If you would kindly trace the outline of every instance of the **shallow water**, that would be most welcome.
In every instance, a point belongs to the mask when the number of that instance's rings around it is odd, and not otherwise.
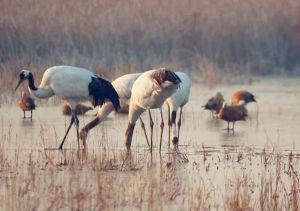
[[[234,191],[235,184],[241,180],[248,181],[247,186],[239,185],[245,188],[253,198],[250,207],[261,208],[257,201],[261,197],[264,175],[275,175],[277,168],[276,158],[271,158],[275,151],[279,153],[281,161],[284,165],[280,169],[284,172],[281,178],[285,186],[283,191],[289,189],[291,181],[288,166],[288,156],[291,151],[295,158],[300,158],[300,79],[265,79],[249,85],[219,86],[213,89],[209,89],[197,84],[192,85],[190,100],[184,108],[183,118],[179,144],[181,154],[177,154],[168,148],[167,141],[168,137],[167,122],[164,131],[162,153],[158,154],[160,123],[159,111],[152,111],[155,126],[154,131],[154,154],[150,154],[142,131],[138,122],[133,136],[132,147],[132,154],[130,159],[123,155],[125,148],[123,138],[127,125],[127,114],[111,114],[108,119],[89,132],[87,143],[87,152],[78,151],[75,128],[72,128],[65,143],[63,152],[57,150],[70,120],[70,116],[63,116],[61,112],[62,105],[52,106],[39,105],[33,113],[33,119],[23,119],[23,112],[15,105],[0,107],[0,128],[2,136],[0,163],[0,176],[12,182],[15,186],[1,186],[0,191],[0,201],[6,202],[0,208],[6,209],[19,208],[27,204],[29,209],[36,207],[44,209],[49,207],[49,199],[57,192],[47,195],[43,189],[50,189],[54,185],[49,185],[49,179],[64,191],[61,201],[67,205],[57,206],[64,209],[73,204],[73,198],[66,200],[69,196],[74,184],[87,193],[96,194],[99,189],[95,184],[101,180],[101,190],[110,192],[104,196],[105,207],[127,209],[172,209],[221,208],[230,208],[227,202]],[[213,119],[209,111],[202,110],[201,106],[218,91],[221,91],[225,99],[229,99],[232,92],[238,89],[245,89],[255,94],[258,104],[251,103],[247,106],[249,113],[249,120],[235,123],[235,132],[225,130],[227,123],[219,119]],[[36,204],[28,204],[24,197],[24,203],[20,198],[19,207],[9,203],[20,193],[14,193],[12,187],[22,189],[28,174],[32,171],[30,166],[34,166],[38,175],[37,184],[28,197],[37,200]],[[79,117],[80,127],[92,120],[97,109]],[[92,202],[85,207],[75,206],[88,209],[97,207],[97,197],[91,197]],[[145,112],[142,116],[149,136],[148,116]],[[284,196],[280,195],[278,201],[289,201]],[[163,119],[167,119],[166,108],[164,107],[165,114]],[[232,192],[228,193],[229,187],[233,188]],[[270,153],[265,156],[265,151]]]
[[[270,79],[266,80],[262,80],[251,85],[243,86],[218,86],[212,90],[193,84],[189,103],[184,108],[183,118],[180,139],[180,147],[192,152],[196,151],[204,146],[207,147],[236,146],[251,147],[260,149],[269,146],[275,146],[283,150],[300,150],[300,133],[299,129],[300,121],[300,80],[296,79]],[[19,147],[18,148],[30,149],[57,148],[70,121],[70,116],[63,116],[61,112],[61,105],[55,106],[39,106],[33,113],[33,119],[23,119],[23,113],[16,105],[4,106],[0,108],[0,127],[4,131],[12,130],[10,135],[16,138],[10,143],[9,148]],[[202,110],[201,106],[205,104],[206,100],[218,91],[222,92],[225,99],[229,99],[232,92],[238,89],[245,89],[255,94],[258,104],[252,103],[248,104],[249,118],[247,121],[241,121],[236,123],[234,132],[224,130],[226,127],[227,123],[219,119],[213,119],[209,111]],[[121,114],[117,115],[112,113],[107,120],[90,132],[88,139],[89,148],[96,146],[101,146],[101,138],[110,138],[110,147],[117,148],[124,148],[123,138],[127,125],[127,114]],[[146,143],[138,121],[133,138],[132,148],[146,148]],[[158,110],[153,110],[155,126],[154,131],[154,145],[157,149],[159,143],[160,119]],[[73,127],[70,132],[67,140],[65,144],[65,148],[77,148],[77,143],[75,133],[75,127]],[[79,117],[80,127],[93,119],[97,109]],[[163,149],[167,150],[167,122],[165,122],[165,126],[163,142]],[[149,130],[148,117],[146,111],[142,116],[146,125],[149,137]],[[167,120],[167,111],[164,107],[165,115],[164,119]],[[27,115],[31,115],[28,111]]]

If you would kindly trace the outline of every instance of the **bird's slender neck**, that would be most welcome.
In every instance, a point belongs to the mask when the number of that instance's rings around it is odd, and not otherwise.
[[[140,116],[140,115],[146,110],[136,105],[135,104],[133,101],[133,100],[130,101],[129,110],[128,119],[131,124],[135,124],[135,123]]]
[[[125,132],[125,143],[127,150],[130,150],[132,139],[133,132],[134,130],[135,124],[131,124],[129,121],[128,126]]]
[[[130,149],[132,138],[133,133],[136,121],[145,110],[141,108],[140,107],[135,105],[133,101],[132,100],[130,101],[129,110],[128,120],[129,119],[127,130],[125,132],[125,144],[128,150]]]
[[[48,98],[55,94],[54,93],[51,88],[44,88],[38,87],[40,88],[35,87],[34,82],[34,78],[32,74],[33,73],[29,73],[28,79],[27,77],[28,83],[29,91],[35,96],[39,98]]]
[[[33,73],[29,73],[28,80],[28,85],[31,90],[36,91],[37,89],[34,84],[34,78],[32,74]]]
[[[112,103],[110,102],[106,102],[101,108],[97,114],[96,118],[83,127],[82,130],[86,132],[86,133],[93,128],[103,121],[114,109],[114,107]]]

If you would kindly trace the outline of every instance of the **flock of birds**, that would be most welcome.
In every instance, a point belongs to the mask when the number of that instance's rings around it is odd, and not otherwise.
[[[151,114],[151,109],[160,109],[161,119],[160,129],[161,128],[159,149],[161,150],[164,121],[162,111],[162,107],[164,103],[168,106],[169,146],[170,144],[170,138],[176,149],[178,146],[183,106],[188,102],[190,93],[191,81],[188,75],[182,72],[174,72],[166,68],[161,68],[147,71],[143,73],[126,74],[118,78],[111,83],[91,71],[81,68],[69,66],[55,66],[46,70],[43,75],[42,80],[39,87],[35,87],[33,74],[27,70],[22,70],[19,74],[19,81],[15,89],[16,90],[23,81],[28,80],[28,88],[31,95],[40,98],[48,98],[55,95],[66,101],[68,103],[61,108],[64,115],[71,115],[71,120],[66,132],[59,147],[62,148],[71,127],[75,123],[78,145],[80,148],[79,139],[81,139],[85,148],[88,132],[103,121],[112,111],[128,113],[128,125],[124,137],[126,148],[130,150],[134,130],[136,122],[139,119],[146,138],[147,143],[151,151],[153,147],[153,120]],[[202,107],[211,111],[213,116],[217,116],[222,119],[228,122],[227,130],[234,130],[234,121],[245,120],[248,113],[245,105],[250,102],[256,102],[254,95],[246,91],[237,91],[231,96],[230,105],[227,105],[221,93],[218,92],[215,96],[209,99],[207,103]],[[84,113],[94,108],[83,105],[78,102],[90,101],[94,107],[100,106],[99,110],[94,119],[79,130],[79,121],[77,115]],[[23,110],[25,119],[25,111],[31,111],[30,119],[32,116],[32,112],[36,107],[33,99],[22,92],[22,96],[19,102],[19,106]],[[148,111],[150,122],[150,143],[145,129],[145,125],[140,115],[147,110]],[[179,109],[179,119],[176,126],[176,117]],[[229,122],[233,122],[233,128],[229,128]]]
[[[213,97],[209,99],[207,103],[203,106],[205,110],[206,109],[211,111],[213,116],[215,115],[221,119],[227,121],[227,130],[234,130],[234,125],[236,121],[245,120],[248,115],[248,111],[245,106],[249,103],[252,102],[256,102],[255,97],[253,94],[247,91],[243,90],[238,90],[233,93],[230,99],[230,105],[227,105],[221,93],[219,92]],[[232,121],[233,125],[231,129],[229,127],[229,123]]]

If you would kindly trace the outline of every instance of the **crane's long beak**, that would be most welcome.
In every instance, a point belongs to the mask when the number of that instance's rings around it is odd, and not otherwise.
[[[24,80],[25,79],[20,79],[15,89],[16,92],[17,89]]]

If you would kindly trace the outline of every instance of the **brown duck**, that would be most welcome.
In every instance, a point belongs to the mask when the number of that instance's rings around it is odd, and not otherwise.
[[[92,110],[94,109],[91,107],[86,106],[82,104],[77,104],[76,106],[76,110],[75,110],[77,115],[84,115],[87,111]],[[69,105],[67,104],[65,104],[62,108],[62,113],[65,115],[71,115],[72,113],[71,114],[71,109]]]
[[[221,109],[220,110],[218,116],[219,114],[219,118],[224,120],[227,121],[228,124],[226,129],[230,131],[229,124],[231,122],[233,122],[233,128],[232,126],[231,130],[234,130],[234,125],[236,121],[245,120],[248,115],[248,112],[246,108],[242,105],[228,105],[224,102]]]
[[[231,104],[240,105],[245,105],[251,102],[256,102],[255,97],[253,94],[247,91],[243,90],[237,90],[239,91],[235,91],[231,97],[230,102]]]
[[[20,100],[19,101],[19,107],[23,110],[24,116],[24,118],[26,118],[25,113],[25,111],[30,111],[31,113],[30,119],[31,118],[32,120],[32,109],[33,111],[36,107],[36,106],[33,99],[24,92],[22,92],[22,96]]]
[[[219,111],[221,108],[224,101],[223,95],[219,92],[215,95],[216,96],[211,97],[204,106],[202,106],[204,109],[209,110],[212,112],[212,115],[213,117],[215,112],[216,116],[219,112]]]

